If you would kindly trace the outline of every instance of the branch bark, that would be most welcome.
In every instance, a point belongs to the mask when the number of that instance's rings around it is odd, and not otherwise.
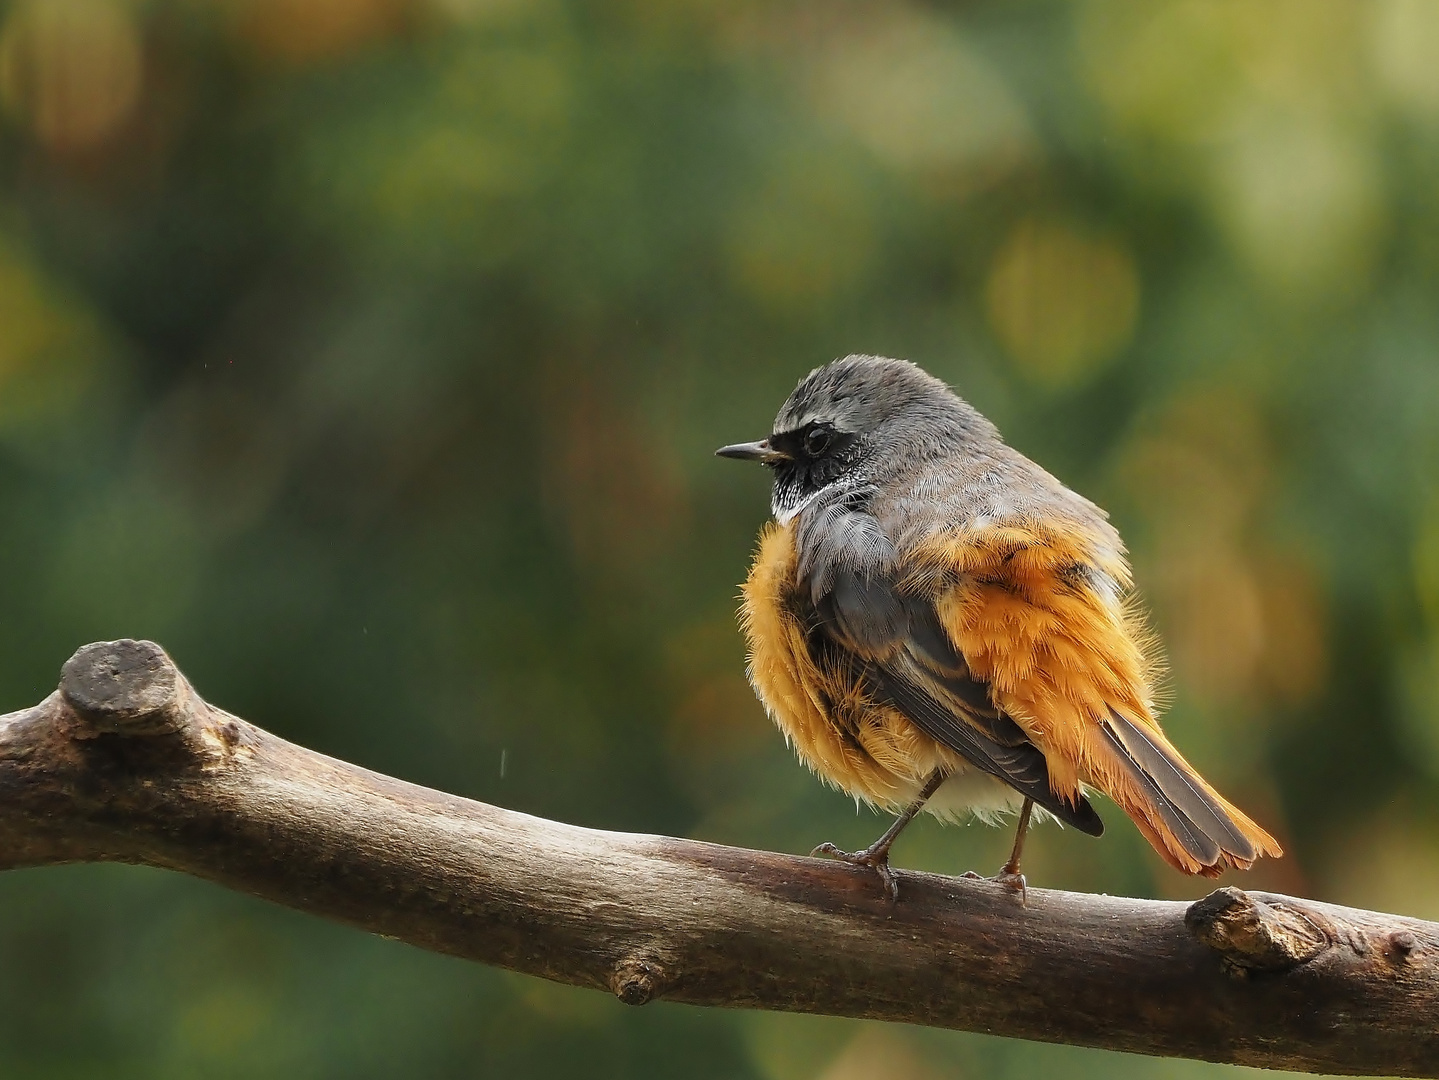
[[[411,785],[294,746],[202,701],[158,645],[130,640],[84,646],[63,668],[60,690],[35,707],[0,717],[0,868],[116,860],[167,868],[432,950],[611,993],[635,1006],[655,999],[874,1018],[1151,1054],[1329,1073],[1435,1076],[1439,1071],[1439,924],[1227,887],[1192,905],[1029,889],[1027,907],[991,883],[901,871],[901,898],[892,904],[872,872],[837,863],[655,836],[603,832],[552,822]]]

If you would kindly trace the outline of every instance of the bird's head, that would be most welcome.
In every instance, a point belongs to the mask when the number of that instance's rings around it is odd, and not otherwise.
[[[772,506],[776,518],[784,523],[828,489],[868,483],[878,484],[919,463],[962,446],[966,436],[993,435],[993,428],[944,384],[908,361],[854,354],[816,369],[803,378],[780,409],[771,434],[761,441],[728,445],[715,452],[722,457],[761,462],[774,472]]]

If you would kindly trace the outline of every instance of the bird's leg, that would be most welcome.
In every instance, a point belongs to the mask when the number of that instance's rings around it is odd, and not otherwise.
[[[1018,821],[1016,834],[1010,857],[994,880],[1018,892],[1022,903],[1026,900],[1026,879],[1020,871],[1020,861],[1032,814],[1033,800],[1026,796]]]
[[[881,837],[867,848],[854,852],[847,852],[828,842],[819,845],[811,852],[812,856],[825,856],[858,865],[871,866],[879,874],[893,900],[898,900],[898,883],[889,865],[889,851],[896,839],[945,780],[948,774],[942,769],[936,769],[929,777],[915,800],[900,814]]]

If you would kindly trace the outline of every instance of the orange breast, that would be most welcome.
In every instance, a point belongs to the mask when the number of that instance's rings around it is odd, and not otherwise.
[[[926,736],[897,711],[865,700],[859,688],[817,668],[805,643],[806,629],[797,610],[795,576],[796,557],[793,525],[768,524],[762,533],[751,572],[742,592],[741,620],[749,645],[749,677],[769,715],[803,761],[822,778],[850,794],[885,809],[898,810],[914,799],[927,776],[941,766],[957,777],[971,771],[969,764],[959,755]],[[985,803],[996,802],[991,792]],[[947,809],[942,800],[935,809]]]

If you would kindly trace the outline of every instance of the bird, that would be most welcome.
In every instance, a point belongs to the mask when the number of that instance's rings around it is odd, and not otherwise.
[[[767,712],[804,764],[830,784],[896,818],[871,846],[853,853],[826,842],[811,852],[875,869],[895,901],[899,887],[888,858],[896,838],[921,810],[948,821],[970,815],[992,823],[1018,815],[1011,856],[993,879],[1025,895],[1021,858],[1032,817],[1052,818],[1097,838],[1105,828],[1091,798],[1100,791],[1122,809],[1165,862],[1183,873],[1211,877],[1283,853],[1275,839],[1209,785],[1164,735],[1157,718],[1158,647],[1135,593],[1125,548],[1106,512],[1004,442],[995,426],[945,384],[909,361],[851,354],[810,371],[785,401],[766,439],[719,448],[720,457],[763,463],[773,472],[771,511],[741,593],[740,621],[747,644],[748,679]]]

